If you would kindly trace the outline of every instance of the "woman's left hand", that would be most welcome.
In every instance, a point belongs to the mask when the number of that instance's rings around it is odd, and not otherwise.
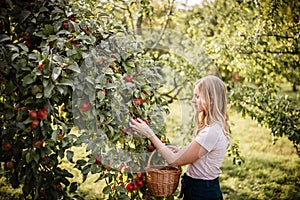
[[[153,131],[146,123],[147,122],[145,122],[139,118],[134,119],[132,118],[129,123],[129,126],[135,131],[143,135],[148,138],[149,138],[155,135]]]

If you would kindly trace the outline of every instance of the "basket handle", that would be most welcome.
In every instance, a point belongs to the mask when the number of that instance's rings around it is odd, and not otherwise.
[[[148,160],[147,167],[148,168],[149,167],[153,156],[156,152],[158,150],[155,149],[151,154]],[[167,147],[172,149],[176,149],[178,147],[171,145],[167,145]]]

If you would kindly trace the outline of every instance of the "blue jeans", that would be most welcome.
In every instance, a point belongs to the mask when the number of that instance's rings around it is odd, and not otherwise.
[[[218,178],[217,178],[213,180],[209,180],[195,179],[190,177],[185,174],[182,176],[181,183],[181,192],[180,197],[182,198],[183,195],[183,200],[223,200],[223,198]]]

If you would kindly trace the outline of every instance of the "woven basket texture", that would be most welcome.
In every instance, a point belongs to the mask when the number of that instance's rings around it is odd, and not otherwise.
[[[180,177],[182,171],[180,167],[177,168],[168,166],[156,165],[150,165],[151,160],[153,155],[154,155],[155,151],[153,151],[149,158],[148,163],[148,165],[146,169],[146,181],[147,187],[153,196],[162,197],[166,197],[172,195],[176,190],[177,189]]]

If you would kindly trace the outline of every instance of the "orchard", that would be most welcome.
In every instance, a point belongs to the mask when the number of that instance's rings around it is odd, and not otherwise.
[[[81,170],[84,182],[90,174],[99,174],[98,181],[105,180],[103,192],[107,199],[155,199],[147,189],[145,181],[145,169],[149,156],[155,149],[149,140],[138,135],[128,128],[129,119],[138,117],[151,126],[164,143],[169,144],[163,116],[168,112],[168,104],[190,94],[182,90],[191,91],[193,81],[204,74],[216,72],[227,82],[231,107],[248,116],[270,129],[274,138],[287,136],[299,154],[299,109],[297,101],[278,95],[278,86],[276,81],[284,76],[296,91],[299,84],[299,52],[296,47],[299,31],[295,29],[280,38],[275,26],[271,31],[267,25],[275,21],[280,25],[285,24],[285,20],[295,20],[291,12],[285,19],[269,18],[260,19],[259,23],[266,25],[259,34],[248,31],[241,24],[235,29],[227,29],[225,20],[237,20],[241,17],[248,20],[251,30],[255,30],[254,24],[248,18],[258,16],[254,3],[238,1],[215,1],[215,6],[194,7],[188,12],[176,8],[173,0],[160,6],[161,1],[118,1],[108,2],[51,0],[47,1],[39,0],[0,0],[0,131],[0,164],[5,176],[13,188],[22,188],[23,198],[40,199],[70,199],[77,191],[79,183],[69,181],[75,175],[61,167],[62,159],[67,159],[76,169]],[[165,83],[165,75],[162,70],[169,67],[181,76],[174,75],[174,88],[162,93]],[[84,147],[88,154],[86,158],[76,160],[71,147]],[[233,157],[234,164],[241,164],[242,160],[237,145],[228,151]],[[273,4],[278,13],[298,6]],[[170,42],[185,49],[179,53],[169,49]],[[251,14],[243,16],[237,14],[242,7]],[[180,23],[184,24],[176,31],[167,32]],[[296,81],[289,77],[295,69]],[[142,25],[148,26],[150,35],[143,29]],[[224,13],[225,18],[218,18],[217,13]],[[159,25],[158,35],[152,28]],[[232,36],[237,29],[242,33]],[[192,54],[191,59],[183,53]],[[269,62],[268,58],[273,56],[274,60]],[[158,16],[164,16],[164,20],[160,20]],[[143,42],[138,41],[141,36]],[[201,45],[201,49],[194,45]],[[203,53],[203,57],[197,55]]]

